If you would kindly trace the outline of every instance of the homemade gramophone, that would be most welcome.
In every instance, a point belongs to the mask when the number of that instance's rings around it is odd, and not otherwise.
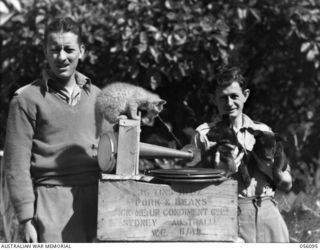
[[[201,158],[200,151],[190,145],[186,146],[182,150],[178,150],[140,142],[140,121],[123,119],[119,121],[119,128],[117,132],[110,131],[102,135],[99,142],[98,151],[98,162],[101,170],[105,173],[111,172],[116,167],[116,175],[135,175],[139,174],[139,167],[138,163],[139,157],[146,158],[178,158],[185,159],[187,163],[187,166],[191,167],[200,162]]]
[[[238,229],[237,222],[237,181],[231,180],[213,182],[212,172],[201,174],[208,178],[201,182],[198,178],[196,182],[189,181],[198,175],[197,170],[175,173],[177,180],[182,176],[187,182],[152,182],[152,177],[144,178],[138,178],[145,175],[139,174],[139,157],[156,158],[164,157],[185,159],[188,166],[192,167],[200,161],[200,152],[190,146],[180,150],[172,149],[140,142],[140,121],[123,119],[119,121],[117,131],[108,132],[101,136],[98,148],[98,163],[103,173],[99,182],[97,239],[103,241],[236,241]],[[106,174],[114,171],[117,174]],[[169,173],[160,173],[164,176]]]

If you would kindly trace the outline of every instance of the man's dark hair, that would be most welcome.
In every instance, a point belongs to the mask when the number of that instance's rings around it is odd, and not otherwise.
[[[218,69],[218,71],[216,85],[214,86],[214,90],[215,90],[220,87],[226,87],[230,85],[234,82],[238,82],[243,92],[248,87],[247,82],[241,72],[240,68],[232,66],[223,66]]]
[[[80,26],[72,17],[68,16],[59,16],[50,21],[46,26],[44,37],[44,44],[46,45],[49,33],[64,32],[70,32],[78,36],[78,41],[80,45],[82,42],[82,34]]]

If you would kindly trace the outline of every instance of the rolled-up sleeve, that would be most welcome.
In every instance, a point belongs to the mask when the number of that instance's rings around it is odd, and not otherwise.
[[[208,139],[207,136],[208,131],[209,133],[210,127],[208,123],[205,123],[196,128],[196,132],[191,141],[191,144],[195,145],[198,148],[202,150],[206,150],[210,148],[211,144]]]

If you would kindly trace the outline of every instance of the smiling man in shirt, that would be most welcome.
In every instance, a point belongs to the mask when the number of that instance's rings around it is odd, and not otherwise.
[[[90,242],[95,238],[97,221],[97,186],[99,175],[99,170],[96,158],[96,147],[98,142],[95,133],[94,104],[96,97],[100,90],[92,84],[89,78],[76,71],[79,60],[84,56],[85,48],[81,39],[81,31],[79,26],[71,17],[57,17],[47,26],[44,39],[44,52],[49,66],[44,69],[42,79],[37,80],[17,90],[10,104],[7,126],[4,159],[5,172],[12,201],[19,220],[23,227],[23,232],[26,242]]]
[[[238,186],[239,228],[239,237],[246,242],[289,242],[288,229],[276,205],[274,198],[274,187],[280,187],[287,191],[292,187],[292,180],[288,164],[285,169],[279,172],[276,177],[277,183],[270,183],[266,175],[257,166],[253,166],[253,172],[247,185],[242,177],[240,166],[253,149],[256,142],[255,135],[251,131],[264,131],[271,132],[271,129],[265,124],[251,120],[248,116],[243,113],[243,109],[250,93],[245,80],[241,73],[239,68],[233,67],[223,67],[219,73],[217,80],[217,86],[215,87],[214,98],[220,116],[214,122],[200,125],[196,130],[197,132],[193,139],[194,145],[204,151],[209,150],[216,142],[209,141],[207,135],[210,130],[216,126],[217,123],[222,120],[222,116],[228,116],[238,141],[238,146],[231,152],[236,166],[236,171],[232,177],[238,181]]]

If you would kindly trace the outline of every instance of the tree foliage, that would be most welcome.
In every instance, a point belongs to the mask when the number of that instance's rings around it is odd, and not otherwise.
[[[8,104],[13,92],[20,86],[24,85],[41,75],[41,69],[45,63],[42,51],[42,40],[45,24],[52,17],[59,14],[71,14],[81,23],[87,49],[86,56],[79,69],[92,78],[94,83],[101,87],[112,81],[126,81],[143,86],[158,93],[168,102],[163,116],[183,143],[187,143],[194,128],[204,121],[209,121],[217,114],[212,101],[212,87],[215,82],[216,69],[222,64],[234,64],[242,68],[250,84],[251,94],[246,111],[252,118],[265,122],[279,132],[286,133],[289,139],[298,136],[300,145],[291,150],[293,155],[297,155],[298,150],[303,156],[312,151],[310,160],[318,154],[319,101],[320,27],[320,2],[316,0],[235,0],[200,1],[190,0],[132,0],[126,1],[108,0],[54,0],[32,1],[20,1],[22,7],[19,11],[15,11],[9,20],[1,26],[1,80],[0,84],[1,100],[1,146],[3,141]],[[300,138],[300,131],[308,132],[308,136]]]

